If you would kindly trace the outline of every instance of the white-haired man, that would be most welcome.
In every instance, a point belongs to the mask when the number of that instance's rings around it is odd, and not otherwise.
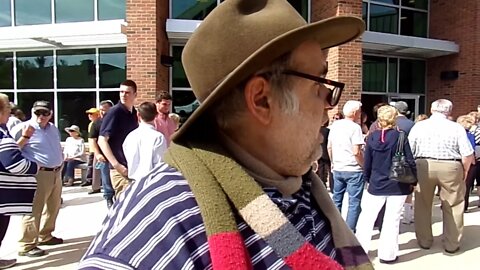
[[[334,181],[333,198],[335,204],[340,212],[342,209],[342,205],[345,192],[349,194],[349,204],[346,222],[353,232],[355,230],[357,222],[361,209],[360,204],[363,192],[364,183],[362,170],[363,162],[363,155],[362,148],[364,141],[361,128],[358,122],[361,116],[361,102],[352,100],[348,100],[343,108],[343,112],[345,119],[335,121],[330,127],[330,131],[328,139],[328,149],[332,165],[333,177]]]
[[[431,117],[426,120],[419,122],[412,128],[408,137],[413,154],[416,159],[417,173],[419,180],[415,193],[415,229],[418,245],[424,249],[429,249],[433,243],[433,238],[431,225],[432,208],[435,186],[440,185],[440,198],[442,205],[444,228],[443,244],[446,253],[454,253],[459,251],[463,230],[464,196],[466,187],[464,181],[473,159],[473,149],[466,135],[465,130],[461,125],[447,119],[452,110],[452,102],[445,99],[440,99],[433,102],[431,106]]]

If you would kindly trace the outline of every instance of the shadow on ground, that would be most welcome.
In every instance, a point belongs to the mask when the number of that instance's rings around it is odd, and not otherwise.
[[[59,269],[63,269],[62,266],[63,266],[79,262],[82,257],[85,253],[93,238],[93,235],[88,237],[84,237],[72,239],[65,240],[64,244],[57,246],[54,248],[48,249],[46,248],[49,254],[47,256],[34,259],[28,261],[28,262],[19,263],[15,266],[20,267],[24,267],[23,270],[35,270],[42,269],[48,267],[59,267]],[[37,264],[42,262],[43,264],[30,267],[27,266]]]

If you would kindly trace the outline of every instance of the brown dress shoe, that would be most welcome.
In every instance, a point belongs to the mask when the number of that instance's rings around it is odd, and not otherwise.
[[[53,237],[49,240],[45,241],[39,243],[39,245],[54,245],[63,244],[63,239],[55,237]]]

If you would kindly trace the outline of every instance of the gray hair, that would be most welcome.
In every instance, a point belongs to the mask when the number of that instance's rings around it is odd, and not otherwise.
[[[447,116],[451,114],[452,109],[453,105],[451,101],[446,99],[438,99],[431,104],[431,112],[434,113],[434,112],[443,114]]]
[[[343,107],[343,114],[347,117],[352,117],[355,113],[356,112],[360,110],[362,106],[362,104],[360,101],[352,100],[348,100]]]
[[[278,103],[282,111],[288,115],[295,113],[299,110],[299,102],[297,97],[291,90],[291,82],[288,77],[282,73],[288,66],[290,64],[291,54],[286,54],[278,58],[267,67],[264,68],[255,73],[254,76],[262,76],[269,80],[274,98]],[[240,83],[232,89],[232,91],[221,100],[213,111],[217,123],[221,129],[226,130],[233,128],[233,124],[246,110],[246,106],[244,94],[244,89],[248,81],[251,77]]]

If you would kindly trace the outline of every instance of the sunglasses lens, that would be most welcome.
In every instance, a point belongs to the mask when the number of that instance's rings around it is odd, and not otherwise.
[[[327,98],[328,98],[328,101],[331,106],[336,106],[338,103],[340,99],[342,92],[340,88],[338,87],[333,87],[335,88],[331,89],[329,94]]]
[[[50,115],[50,112],[44,111],[37,111],[33,113],[37,116],[40,116],[41,115],[46,117]]]

